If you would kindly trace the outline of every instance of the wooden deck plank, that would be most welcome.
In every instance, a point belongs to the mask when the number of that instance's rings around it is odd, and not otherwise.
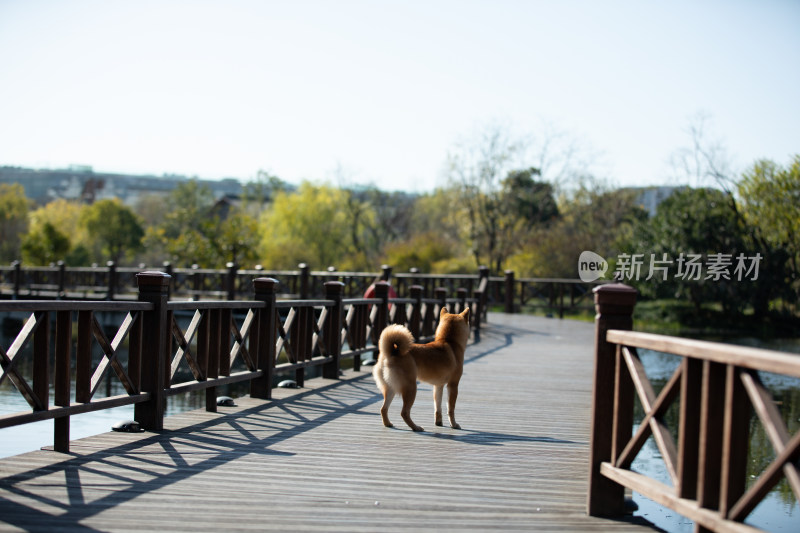
[[[0,460],[0,530],[61,531],[248,531],[252,530],[391,531],[422,530],[618,531],[653,530],[643,522],[633,523],[587,517],[585,511],[587,483],[593,328],[591,324],[513,315],[492,315],[479,343],[470,345],[456,413],[463,430],[434,427],[431,387],[422,385],[412,415],[427,430],[422,434],[410,431],[399,416],[399,398],[389,413],[397,428],[383,428],[378,411],[382,399],[368,372],[345,372],[340,381],[311,379],[302,390],[276,389],[274,401],[237,398],[238,407],[221,407],[219,413],[193,411],[166,418],[164,432],[134,434],[108,433],[73,442],[69,456],[45,450]]]

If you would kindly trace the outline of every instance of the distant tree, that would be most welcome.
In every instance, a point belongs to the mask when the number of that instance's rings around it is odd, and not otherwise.
[[[646,211],[636,204],[636,193],[629,190],[612,190],[593,180],[585,179],[571,195],[563,197],[558,208],[559,216],[548,223],[534,228],[521,250],[509,259],[509,268],[521,276],[535,277],[576,278],[578,274],[578,259],[582,251],[592,251],[608,259],[617,256],[636,222],[647,218]]]
[[[396,272],[407,272],[412,268],[417,268],[423,273],[440,273],[443,265],[454,258],[452,243],[448,242],[445,236],[439,233],[434,232],[413,235],[406,240],[392,243],[385,248],[386,263],[392,266]],[[473,266],[471,273],[475,271]]]
[[[58,199],[30,212],[28,237],[30,237],[29,246],[42,246],[46,243],[57,246],[58,239],[56,235],[51,234],[51,230],[44,228],[48,224],[57,230],[58,234],[66,237],[68,244],[66,252],[60,248],[47,253],[43,251],[32,252],[43,265],[55,261],[62,260],[69,266],[86,266],[93,261],[90,251],[93,241],[88,234],[86,228],[80,224],[80,217],[86,206],[77,202],[64,199]],[[57,256],[54,260],[51,254]]]
[[[268,172],[263,170],[259,170],[255,179],[244,184],[243,186],[242,199],[245,206],[248,211],[252,210],[257,214],[261,212],[273,199],[277,193],[290,191],[294,188],[276,176],[272,175]]]
[[[169,259],[185,266],[196,264],[207,268],[214,267],[221,268],[222,264],[214,264],[213,253],[210,248],[209,239],[211,233],[209,222],[213,215],[214,196],[210,188],[201,184],[195,179],[177,186],[166,198],[166,213],[160,226],[148,230],[146,242],[159,241],[169,255]]]
[[[240,266],[256,257],[258,238],[256,227],[256,219],[235,205],[223,205],[217,202],[210,188],[194,179],[180,185],[170,193],[165,202],[166,213],[160,225],[148,228],[145,238],[146,244],[166,251],[170,259],[186,266],[194,264],[207,268],[223,268],[227,262],[233,262]]]
[[[752,252],[747,245],[745,229],[740,219],[730,207],[731,198],[723,191],[709,188],[693,189],[687,188],[675,192],[658,206],[655,216],[637,226],[633,233],[632,244],[628,252],[645,254],[639,280],[633,279],[624,282],[634,284],[647,296],[666,298],[688,298],[699,312],[703,303],[720,302],[726,314],[733,315],[741,313],[752,296],[752,284],[737,282],[733,274],[736,258],[740,254],[750,257]],[[709,256],[723,254],[729,257],[728,279],[715,277],[709,278],[707,267]],[[660,273],[647,280],[651,253],[657,261],[663,260],[665,253],[670,263],[663,266],[671,267],[666,276]],[[685,274],[691,271],[688,262],[678,263],[681,257],[689,260],[692,255],[697,255],[698,275],[678,276],[678,269],[682,267]],[[763,280],[764,272],[762,263],[760,275]]]
[[[504,261],[509,254],[510,243],[505,239],[514,234],[516,220],[507,216],[512,207],[507,204],[502,188],[502,181],[512,169],[517,155],[523,149],[520,142],[512,140],[504,130],[494,129],[484,133],[482,137],[471,144],[462,145],[459,150],[449,155],[451,184],[460,192],[460,204],[466,211],[469,230],[469,237],[476,265],[487,264],[497,273],[502,270]]]
[[[350,231],[353,246],[357,254],[364,259],[365,268],[374,268],[380,261],[380,257],[386,247],[408,238],[411,233],[410,226],[415,215],[416,196],[405,192],[385,192],[374,187],[345,190],[346,200],[343,206]]]
[[[770,292],[772,297],[781,296],[786,301],[793,302],[796,311],[796,304],[800,291],[800,155],[795,155],[790,165],[784,168],[771,161],[765,160],[756,162],[753,167],[745,172],[738,184],[738,202],[742,216],[750,229],[750,238],[755,248],[763,252],[766,262],[777,268],[781,260],[785,261],[785,277],[782,281],[782,288],[776,287]]]
[[[119,264],[127,258],[131,257],[141,249],[144,231],[138,218],[129,207],[125,206],[118,198],[100,200],[85,208],[81,214],[80,221],[99,248],[105,259]]]
[[[351,223],[342,207],[347,201],[347,192],[326,185],[318,186],[305,182],[294,193],[280,192],[275,198],[270,208],[264,212],[260,221],[262,263],[269,268],[294,268],[300,263],[305,263],[312,267],[321,269],[331,266],[348,270],[358,258],[354,256],[355,252],[351,230]]]
[[[513,139],[503,128],[493,128],[485,131],[476,141],[462,145],[449,155],[451,184],[460,194],[459,205],[465,210],[470,242],[476,266],[485,264],[496,273],[501,272],[507,259],[520,250],[527,239],[529,233],[537,224],[553,219],[558,213],[554,197],[554,188],[546,183],[534,181],[533,176],[541,176],[541,168],[524,165],[526,144],[522,141]]]
[[[216,220],[218,239],[211,239],[212,248],[221,260],[221,264],[232,263],[240,267],[254,264],[258,259],[259,255],[258,250],[261,238],[259,232],[258,219],[239,207],[229,212],[225,218]]]
[[[45,222],[34,230],[26,234],[22,241],[21,245],[22,257],[23,263],[38,266],[45,266],[65,259],[69,251],[71,246],[69,237],[57,229],[54,225],[49,222]]]
[[[22,236],[27,232],[28,224],[28,215],[30,207],[30,200],[25,196],[24,189],[21,184],[0,184],[0,262],[7,263],[20,258],[20,248]]]
[[[139,197],[133,207],[134,213],[138,216],[144,228],[161,225],[168,212],[166,196],[162,194],[146,194]]]

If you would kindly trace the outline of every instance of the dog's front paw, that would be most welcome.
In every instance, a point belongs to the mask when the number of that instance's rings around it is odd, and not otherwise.
[[[452,429],[460,430],[461,428],[461,426],[457,423],[454,422],[450,424]]]
[[[412,430],[415,432],[424,432],[424,428],[420,426],[412,426]]]

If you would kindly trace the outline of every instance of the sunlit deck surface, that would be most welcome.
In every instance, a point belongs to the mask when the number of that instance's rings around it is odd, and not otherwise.
[[[399,417],[400,399],[396,398],[390,413],[395,429],[383,428],[378,412],[382,400],[369,372],[344,372],[341,381],[310,379],[303,390],[276,389],[272,402],[238,397],[236,407],[219,407],[219,414],[199,410],[167,417],[163,433],[109,433],[72,442],[69,455],[43,450],[0,460],[0,529],[46,531],[259,531],[268,529],[342,531],[450,530],[603,531],[654,530],[646,523],[586,517],[593,338],[593,324],[517,315],[491,314],[479,342],[469,346],[456,414],[462,430],[434,426],[430,386],[422,385],[412,415],[427,431],[413,434]]]

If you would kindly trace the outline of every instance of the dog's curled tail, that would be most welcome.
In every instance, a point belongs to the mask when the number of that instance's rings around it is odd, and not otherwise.
[[[379,339],[379,347],[380,353],[389,356],[403,355],[407,353],[414,341],[413,336],[409,330],[403,325],[393,324],[388,326],[383,330]]]

